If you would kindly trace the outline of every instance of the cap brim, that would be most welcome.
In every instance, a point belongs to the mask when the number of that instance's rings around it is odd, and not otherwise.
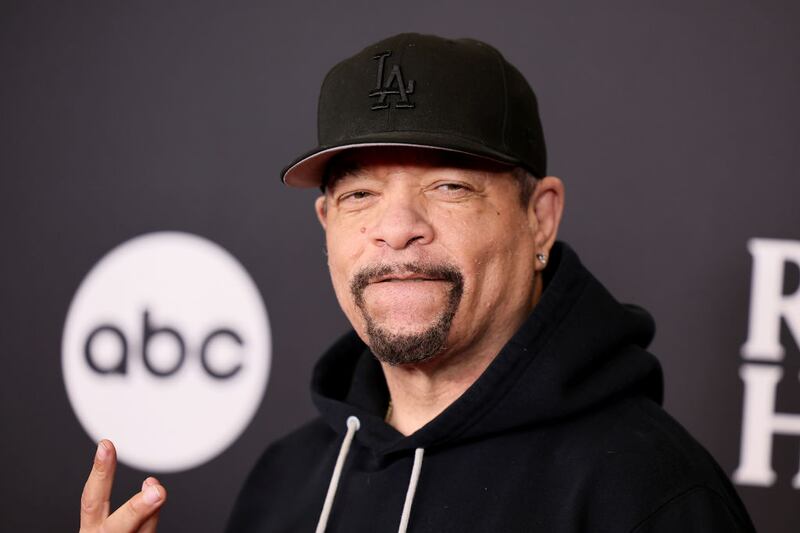
[[[283,170],[281,177],[284,183],[290,186],[302,188],[320,187],[327,163],[336,155],[346,150],[369,147],[390,146],[399,146],[450,151],[478,157],[505,164],[512,165],[521,164],[517,159],[507,154],[493,150],[480,142],[450,134],[440,134],[420,132],[388,132],[384,134],[374,134],[361,139],[349,139],[346,144],[320,147],[302,156]]]

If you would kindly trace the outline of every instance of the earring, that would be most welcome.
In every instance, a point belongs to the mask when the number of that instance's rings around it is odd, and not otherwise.
[[[543,264],[546,264],[547,260],[547,255],[543,253],[537,253],[536,255],[536,259]]]

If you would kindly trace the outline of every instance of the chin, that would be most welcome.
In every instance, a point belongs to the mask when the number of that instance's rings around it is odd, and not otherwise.
[[[415,336],[423,334],[436,325],[436,320],[431,320],[423,323],[418,321],[408,323],[396,321],[377,322],[373,325],[393,336]]]
[[[445,351],[452,317],[452,313],[445,313],[433,320],[420,322],[419,319],[399,325],[395,322],[389,321],[376,322],[367,317],[365,341],[377,359],[392,366],[411,365],[421,364],[430,361]]]
[[[430,327],[438,321],[447,311],[445,304],[431,299],[424,302],[419,302],[415,305],[390,306],[382,305],[367,305],[365,309],[366,313],[374,323],[388,330],[395,330],[400,334],[407,332],[420,331]]]

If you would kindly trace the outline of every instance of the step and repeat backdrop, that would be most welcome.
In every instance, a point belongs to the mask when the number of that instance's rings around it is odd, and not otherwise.
[[[330,288],[322,234],[313,213],[314,191],[287,189],[277,175],[291,159],[315,145],[316,99],[322,77],[333,64],[382,38],[405,30],[482,39],[494,45],[523,72],[539,95],[552,172],[566,183],[567,204],[562,236],[618,298],[651,310],[659,328],[652,349],[665,367],[667,409],[705,445],[731,477],[761,533],[790,533],[800,529],[800,31],[800,4],[788,1],[574,2],[305,2],[2,2],[0,16],[0,412],[2,416],[0,507],[3,531],[77,531],[80,492],[98,439],[112,438],[120,451],[114,505],[126,500],[149,474],[157,474],[171,493],[161,519],[161,531],[220,532],[245,476],[266,445],[315,415],[307,392],[311,368],[322,351],[348,327]]]

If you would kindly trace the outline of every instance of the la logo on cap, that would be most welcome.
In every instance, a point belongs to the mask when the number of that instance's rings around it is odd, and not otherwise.
[[[376,85],[374,90],[369,93],[369,98],[378,97],[378,101],[372,105],[371,110],[387,109],[391,105],[387,100],[387,96],[392,95],[399,96],[399,101],[395,101],[395,108],[414,108],[415,104],[408,99],[408,95],[414,93],[415,81],[410,79],[406,85],[401,69],[399,65],[393,65],[388,78],[384,81],[385,62],[387,57],[391,56],[392,51],[386,51],[382,53],[374,56],[373,59],[378,61]]]

